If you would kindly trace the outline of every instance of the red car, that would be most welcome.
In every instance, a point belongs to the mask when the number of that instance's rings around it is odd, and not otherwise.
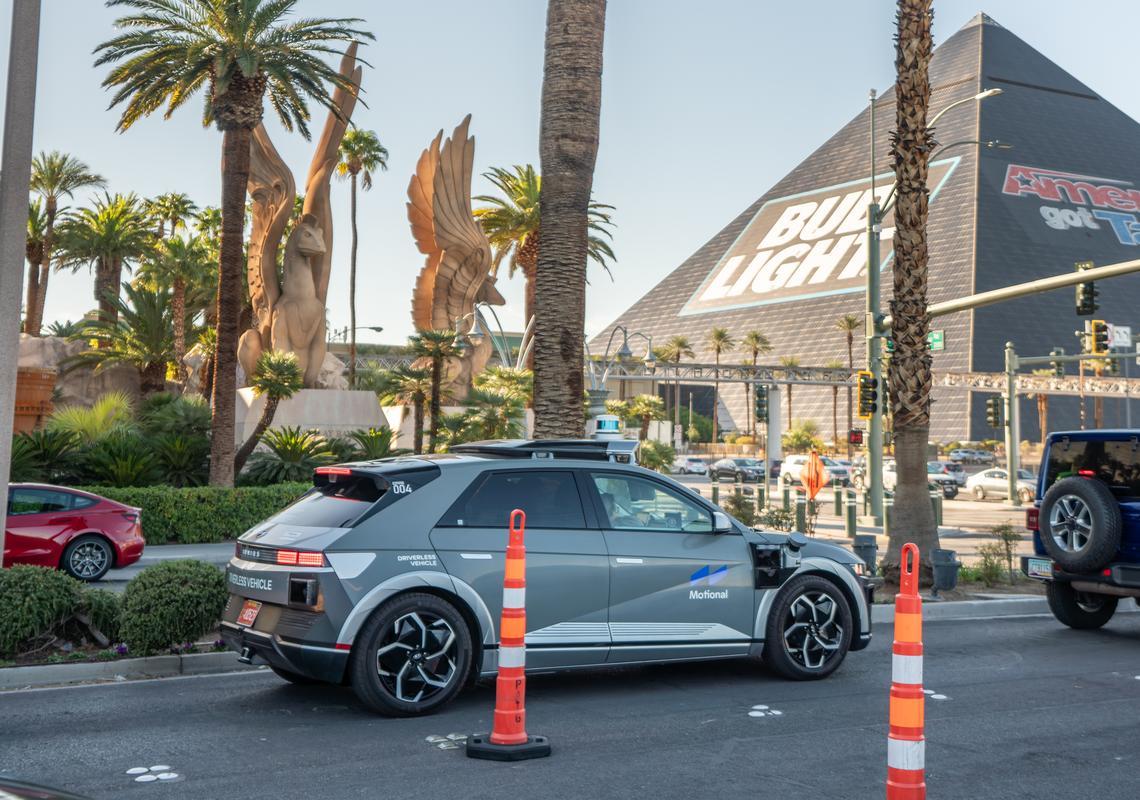
[[[140,520],[140,510],[83,491],[41,484],[17,484],[9,486],[3,565],[28,564],[62,569],[74,577],[86,581],[100,580],[109,569],[123,567],[138,561],[145,545]]]

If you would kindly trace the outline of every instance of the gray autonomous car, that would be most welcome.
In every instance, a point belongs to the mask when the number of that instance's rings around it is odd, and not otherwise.
[[[669,477],[636,466],[636,441],[516,441],[461,444],[447,454],[403,457],[318,468],[312,489],[291,505],[241,536],[225,575],[230,595],[223,617],[222,636],[244,661],[265,664],[289,682],[350,684],[365,706],[388,715],[418,715],[439,709],[471,681],[495,674],[508,519],[515,507],[526,511],[527,669],[541,671],[762,655],[769,668],[790,679],[817,679],[832,674],[850,651],[868,646],[872,587],[861,560],[845,549],[802,536],[750,529]]]

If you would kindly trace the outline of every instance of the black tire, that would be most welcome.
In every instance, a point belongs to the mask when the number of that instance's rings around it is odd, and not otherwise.
[[[1118,597],[1108,595],[1079,592],[1073,589],[1070,584],[1050,581],[1046,587],[1048,604],[1056,619],[1070,628],[1081,630],[1098,629],[1107,623],[1113,616],[1118,604]]]
[[[1019,501],[1024,505],[1026,505],[1032,502],[1035,494],[1029,489],[1021,488],[1017,493]]]
[[[314,678],[271,665],[270,668],[277,676],[290,683],[301,686],[318,684],[322,682]]]
[[[1086,572],[1101,569],[1113,559],[1121,545],[1122,519],[1119,505],[1106,485],[1099,480],[1075,477],[1058,480],[1045,493],[1039,512],[1040,537],[1050,557],[1067,571]]]
[[[792,579],[782,587],[769,612],[765,633],[763,660],[777,674],[790,680],[815,680],[825,678],[838,668],[848,652],[853,634],[853,619],[849,604],[840,589],[830,581],[817,575],[804,575]],[[827,645],[835,645],[833,650],[825,649]],[[801,598],[807,598],[806,605]]]
[[[100,535],[88,534],[73,539],[66,547],[61,558],[61,569],[76,579],[87,582],[99,581],[114,564],[114,551],[109,541]]]
[[[471,667],[473,650],[470,632],[461,614],[451,603],[430,594],[413,593],[396,596],[379,607],[359,632],[350,658],[351,684],[358,698],[370,709],[384,715],[406,717],[432,713],[453,699],[463,686]],[[443,686],[429,685],[424,668],[438,680],[445,682]],[[397,671],[392,659],[406,662]],[[446,654],[432,660],[432,650]],[[409,683],[406,689],[401,676],[407,674]],[[408,696],[418,688],[420,696]],[[404,648],[409,640],[416,646]],[[417,626],[412,616],[422,619]],[[429,620],[440,621],[438,627]]]
[[[972,491],[975,500],[981,501],[985,499],[986,495],[983,487],[977,484]]]
[[[852,480],[852,486],[858,490],[863,490],[865,481],[863,475],[856,475]]]

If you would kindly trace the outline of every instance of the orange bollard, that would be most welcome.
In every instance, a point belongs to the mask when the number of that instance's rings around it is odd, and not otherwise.
[[[525,729],[525,640],[526,626],[525,603],[525,512],[516,508],[510,514],[508,546],[506,550],[503,601],[500,630],[499,667],[496,683],[496,700],[492,733],[469,736],[466,746],[467,757],[504,761],[515,761],[549,756],[552,748],[545,736],[528,736]]]
[[[902,548],[900,562],[900,590],[896,600],[889,713],[887,800],[924,800],[926,792],[924,773],[925,742],[924,737],[923,650],[922,639],[922,601],[918,594],[919,549],[914,543],[907,543]]]

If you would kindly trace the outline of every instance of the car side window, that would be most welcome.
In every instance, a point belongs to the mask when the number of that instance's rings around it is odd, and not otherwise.
[[[36,489],[26,489],[16,488],[9,491],[8,515],[22,515],[42,513],[50,513],[69,510],[71,506],[72,495],[66,492]]]
[[[713,530],[712,514],[702,507],[657,483],[638,476],[615,473],[591,473],[591,478],[600,496],[609,527],[616,530],[708,532]]]
[[[586,527],[581,498],[572,472],[551,470],[513,470],[485,474],[476,479],[473,489],[466,490],[438,523],[442,527],[484,527],[507,528],[511,512],[518,507],[526,513],[526,528],[531,529],[582,529]]]

